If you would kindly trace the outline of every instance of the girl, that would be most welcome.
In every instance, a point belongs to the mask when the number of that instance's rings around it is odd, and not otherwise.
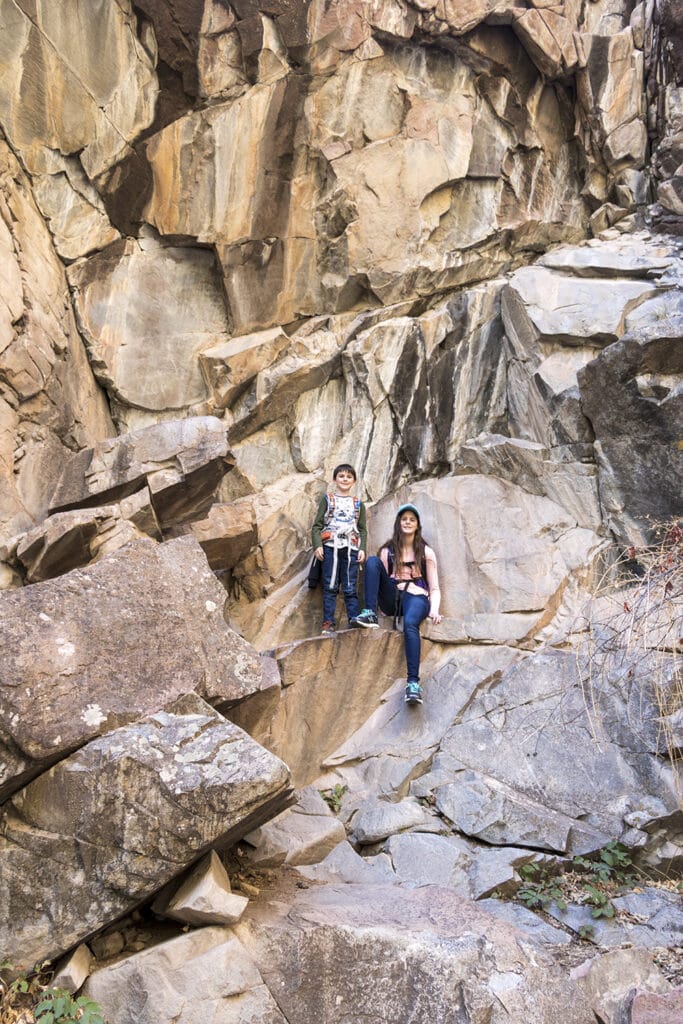
[[[378,628],[377,606],[387,615],[403,615],[405,653],[407,668],[406,702],[410,704],[422,703],[422,692],[419,680],[420,648],[420,624],[428,616],[435,625],[442,621],[439,613],[440,599],[436,555],[422,536],[419,511],[413,504],[404,504],[399,507],[394,524],[393,535],[381,548],[378,556],[371,557],[366,561],[365,582],[365,607],[350,623],[354,627]]]

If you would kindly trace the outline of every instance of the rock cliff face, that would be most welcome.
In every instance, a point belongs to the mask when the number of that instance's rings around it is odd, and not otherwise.
[[[586,924],[579,906],[557,928],[484,899],[519,879],[519,866],[540,858],[591,854],[615,839],[653,869],[681,867],[681,572],[647,597],[601,595],[615,560],[654,541],[655,525],[683,516],[683,75],[680,0],[233,0],[0,1],[0,643],[0,890],[0,957],[29,962],[56,956],[157,897],[159,914],[171,889],[215,848],[256,868],[301,865],[297,893],[289,875],[234,928],[208,927],[98,971],[87,984],[113,1022],[191,1020],[198,999],[212,1020],[348,1024],[361,1003],[375,1022],[593,1020],[587,996],[553,961],[552,952]],[[423,627],[424,706],[414,713],[402,705],[403,655],[399,632],[319,634],[320,599],[307,588],[311,521],[334,465],[352,461],[369,511],[371,551],[387,537],[400,502],[415,501],[440,561],[443,621]],[[675,945],[682,915],[654,892],[624,911],[643,917],[638,934],[603,927],[600,944]],[[616,608],[637,611],[637,644],[622,650]],[[333,793],[336,818],[315,790]],[[226,895],[215,856],[213,887]]]

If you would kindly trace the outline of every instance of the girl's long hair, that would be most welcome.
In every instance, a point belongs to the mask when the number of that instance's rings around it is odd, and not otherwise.
[[[395,573],[402,563],[401,555],[402,539],[400,529],[400,523],[401,515],[397,515],[394,522],[392,537],[383,543],[378,552],[378,556],[383,548],[387,548],[392,554]],[[417,530],[414,537],[413,548],[415,556],[415,563],[411,574],[416,578],[422,577],[422,571],[425,560],[425,551],[428,541],[422,535],[420,518],[418,518]]]

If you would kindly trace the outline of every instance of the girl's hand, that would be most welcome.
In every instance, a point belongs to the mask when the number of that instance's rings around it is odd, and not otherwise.
[[[361,550],[359,550],[357,556],[357,560],[359,564],[363,563],[365,560],[365,552]]]
[[[315,548],[314,551],[314,557],[319,561],[323,561],[324,557],[324,551],[322,546]]]
[[[440,623],[443,617],[437,612],[431,613],[430,611],[429,617],[432,623],[436,625]]]

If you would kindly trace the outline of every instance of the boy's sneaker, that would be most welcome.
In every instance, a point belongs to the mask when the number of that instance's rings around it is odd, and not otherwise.
[[[422,704],[422,688],[417,680],[408,680],[405,690],[405,695],[404,700],[408,705]]]
[[[371,609],[365,608],[349,623],[352,627],[375,628],[379,628],[378,617]]]
[[[321,630],[321,634],[326,635],[331,635],[336,633],[336,626],[334,621],[329,620],[325,620],[322,624]]]

